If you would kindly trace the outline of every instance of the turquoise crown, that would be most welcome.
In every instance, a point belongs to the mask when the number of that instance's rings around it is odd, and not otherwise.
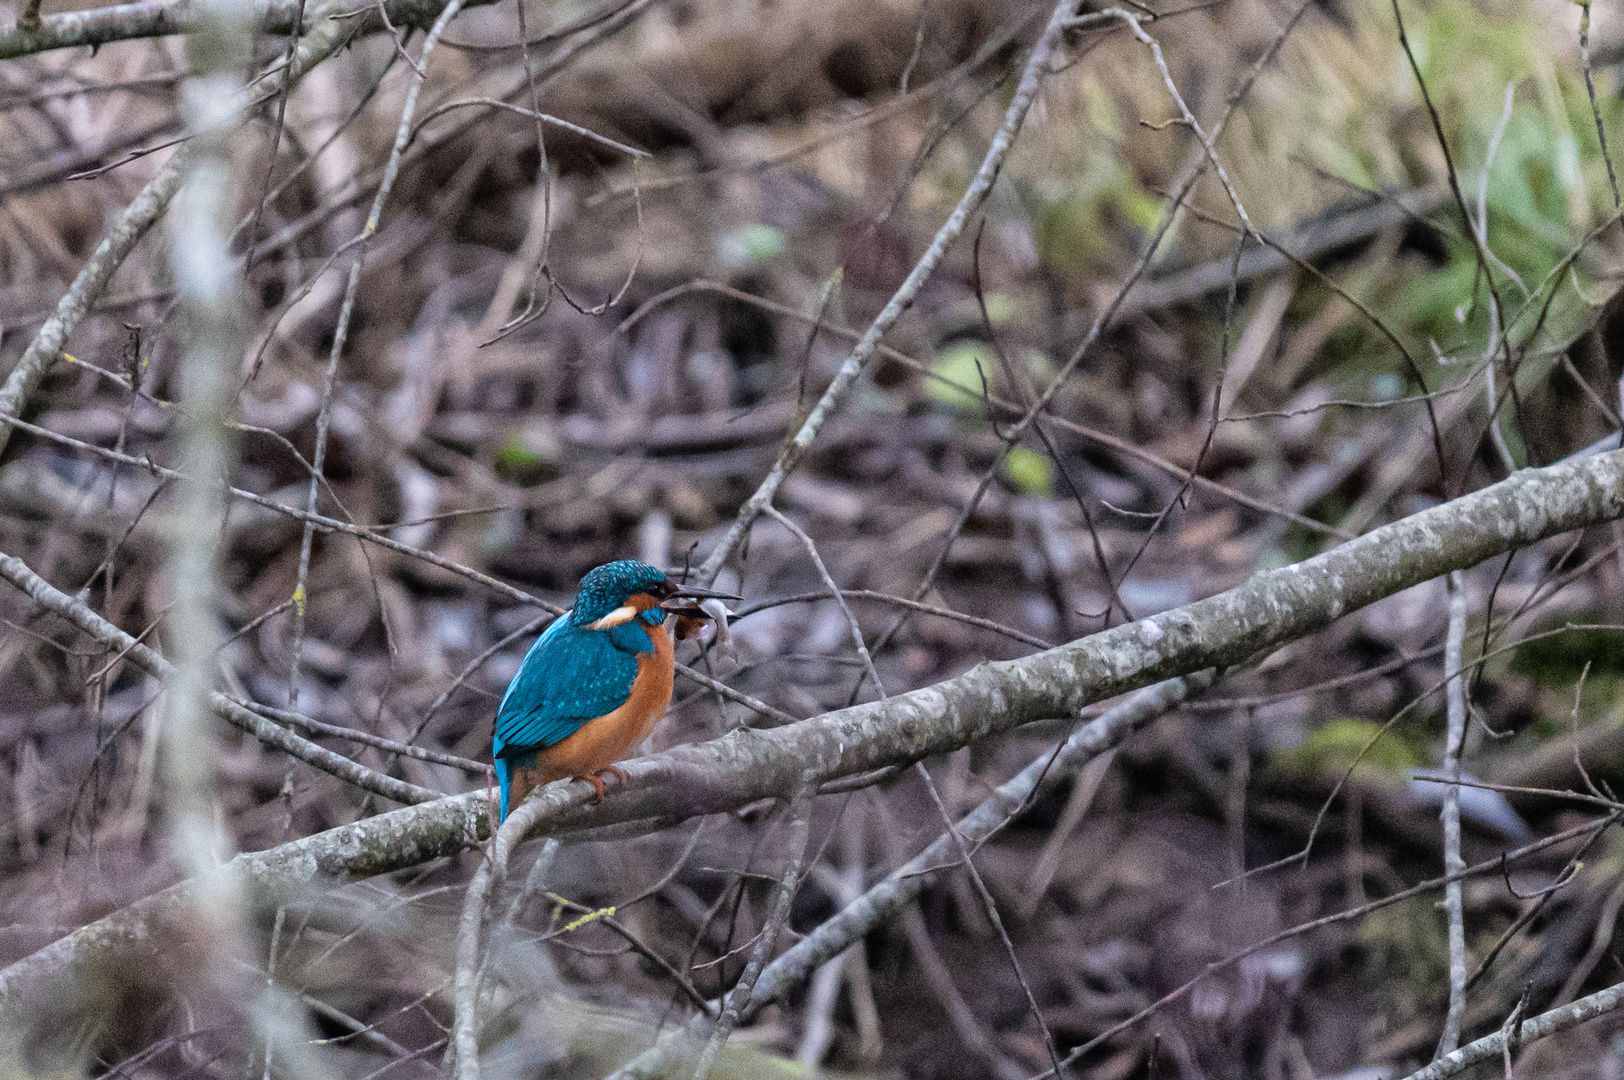
[[[571,612],[571,619],[579,625],[590,625],[623,605],[628,598],[639,593],[662,594],[661,586],[667,582],[667,575],[655,567],[637,560],[619,560],[596,567],[583,578]]]

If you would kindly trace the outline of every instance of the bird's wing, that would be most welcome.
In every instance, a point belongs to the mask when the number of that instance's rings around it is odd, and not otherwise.
[[[638,671],[636,657],[616,648],[605,635],[574,626],[566,616],[555,620],[531,647],[504,696],[496,718],[493,755],[507,757],[556,744],[581,728],[586,722],[613,711],[627,700]]]

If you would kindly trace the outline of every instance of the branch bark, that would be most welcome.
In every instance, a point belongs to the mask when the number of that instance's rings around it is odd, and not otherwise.
[[[554,835],[634,822],[652,827],[792,793],[808,783],[913,762],[1040,719],[1076,715],[1088,705],[1161,680],[1243,661],[1260,651],[1312,633],[1344,615],[1406,588],[1558,534],[1624,516],[1624,450],[1523,471],[1500,483],[1378,529],[1303,563],[1257,575],[1236,589],[1028,657],[986,664],[932,686],[775,729],[744,730],[628,763],[629,784],[596,807],[587,783],[554,784],[523,805],[535,833]],[[385,814],[232,861],[226,871],[242,876],[248,896],[265,898],[397,870],[455,853],[485,832],[486,793],[477,791]],[[94,982],[77,982],[107,966],[161,965],[163,940],[187,882],[101,919],[0,972],[0,1031],[71,1030],[78,1013],[65,1014],[53,1002],[82,1002]]]
[[[1467,711],[1465,678],[1462,672],[1462,657],[1467,614],[1464,577],[1458,570],[1449,575],[1451,593],[1445,655],[1445,673],[1450,680],[1447,690],[1447,732],[1443,770],[1455,783],[1446,788],[1442,812],[1445,874],[1455,874],[1467,867],[1461,851],[1461,817],[1458,786],[1461,775],[1461,755],[1465,736]],[[1446,1020],[1436,1057],[1458,1049],[1466,1014],[1467,981],[1465,915],[1462,884],[1454,880],[1446,886],[1444,907],[1447,915],[1450,992]]]
[[[191,0],[152,0],[81,11],[62,12],[42,17],[36,26],[18,25],[0,32],[0,60],[78,46],[98,47],[112,42],[190,33],[197,29],[198,10]],[[254,21],[258,32],[271,35],[291,35],[299,9],[296,0],[255,0]],[[386,7],[391,22],[397,25],[427,26],[443,5],[427,0],[387,0]],[[385,25],[374,10],[347,21],[347,31],[360,20],[362,33],[382,31]],[[331,4],[306,14],[306,32],[312,31],[335,14]],[[478,6],[495,0],[472,0],[467,6]]]
[[[1477,1040],[1434,1061],[1426,1067],[1411,1074],[1404,1080],[1445,1080],[1464,1071],[1472,1065],[1501,1056],[1507,1047],[1508,1035],[1513,1046],[1548,1037],[1624,1006],[1624,983],[1620,983],[1523,1022],[1515,1033],[1498,1032]]]

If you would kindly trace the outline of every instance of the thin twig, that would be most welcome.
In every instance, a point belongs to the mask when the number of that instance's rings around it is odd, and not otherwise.
[[[1480,1062],[1500,1057],[1509,1045],[1518,1045],[1548,1037],[1615,1010],[1624,1004],[1624,983],[1620,983],[1525,1021],[1512,1032],[1497,1032],[1477,1040],[1439,1059],[1409,1075],[1403,1080],[1445,1080]]]
[[[838,584],[834,581],[811,538],[788,518],[769,504],[763,507],[763,512],[781,524],[797,538],[807,552],[827,590],[835,600],[845,618],[856,650],[868,674],[882,698],[887,696],[866,644],[859,624],[846,602]]]
[[[812,796],[810,788],[804,788],[792,798],[788,811],[790,822],[787,839],[788,853],[786,869],[780,882],[771,912],[757,939],[744,971],[728,995],[724,1008],[694,1069],[693,1080],[707,1080],[717,1056],[738,1022],[775,947],[779,934],[788,924],[792,904],[800,884],[808,845]]]
[[[1075,9],[1075,0],[1060,0],[1031,52],[1017,89],[977,171],[948,218],[937,231],[930,245],[851,351],[793,438],[786,444],[765,479],[742,506],[727,533],[692,576],[696,584],[708,587],[741,543],[753,522],[772,501],[784,480],[814,443],[823,427],[876,352],[881,339],[908,308],[976,210],[984,203],[1022,126],[1071,12]]]
[[[1598,136],[1598,142],[1606,167],[1615,208],[1624,206],[1621,200],[1620,187],[1608,147],[1602,118],[1598,103],[1593,78],[1589,42],[1591,7],[1590,0],[1585,0],[1581,5],[1581,16],[1579,34],[1581,65],[1588,97]]]
[[[212,712],[260,740],[348,783],[400,803],[411,804],[435,801],[442,794],[385,776],[304,739],[262,717],[220,693],[210,692],[207,701]],[[166,682],[174,675],[174,666],[151,649],[135,643],[132,637],[94,613],[86,604],[52,587],[17,558],[0,552],[0,575],[52,612],[58,614],[110,648],[126,649],[130,660],[154,677]]]
[[[285,122],[286,108],[292,85],[291,80],[284,79],[278,91],[276,109],[267,151],[267,166],[259,197],[254,206],[248,230],[248,247],[243,260],[242,274],[245,284],[250,282],[255,259],[260,221],[270,195],[276,160],[280,149]],[[295,14],[283,65],[291,70],[297,53],[299,39],[303,29],[306,0],[296,0]]]
[[[1042,1037],[1042,1041],[1056,1075],[1063,1076],[1064,1070],[1055,1041],[1018,959],[994,899],[974,862],[966,840],[955,825],[941,796],[923,761],[915,763],[915,771],[920,775],[956,849],[961,865],[966,871],[976,889],[988,918],[999,937],[1018,983],[1026,999],[1029,1011],[1037,1023]]]
[[[1039,649],[1053,648],[1055,643],[998,622],[951,609],[910,600],[904,597],[863,589],[843,589],[838,595],[847,599],[869,600],[959,622],[991,631]],[[837,598],[835,593],[825,590],[769,598],[746,605],[733,612],[732,619],[736,621],[764,610],[793,603],[805,603]]]
[[[344,352],[369,243],[379,227],[383,208],[393,187],[410,132],[419,94],[425,81],[422,75],[441,34],[461,9],[465,0],[448,0],[425,37],[417,65],[419,75],[408,90],[389,160],[358,240],[330,350],[317,417],[311,479],[308,490],[306,513],[316,513],[327,448],[333,396],[337,380],[339,359]],[[305,629],[309,571],[314,535],[314,525],[307,520],[302,532],[294,597],[294,629],[292,638],[288,696],[290,709],[297,706],[301,655]]]
[[[1400,44],[1405,54],[1428,113],[1436,141],[1442,154],[1450,190],[1473,246],[1478,266],[1491,298],[1490,327],[1491,341],[1496,332],[1505,351],[1508,368],[1508,389],[1514,388],[1515,370],[1511,368],[1512,360],[1504,315],[1504,305],[1499,294],[1499,287],[1492,274],[1491,263],[1496,262],[1488,248],[1485,236],[1481,235],[1463,193],[1451,150],[1443,128],[1442,120],[1423,77],[1420,65],[1407,35],[1399,0],[1390,0]],[[1447,491],[1451,490],[1440,453],[1440,479]],[[1496,402],[1491,418],[1499,408]]]
[[[582,126],[549,114],[515,105],[491,97],[481,97],[455,100],[441,104],[426,114],[413,130],[414,135],[434,119],[456,109],[479,106],[511,113],[571,132],[602,146],[633,158],[651,158],[648,152],[618,141]]]
[[[310,733],[342,739],[420,760],[455,768],[472,775],[483,775],[490,766],[477,761],[385,738],[352,728],[326,723],[294,712],[255,702],[245,702],[246,707],[280,723],[301,728]]]
[[[678,664],[675,669],[677,673],[709,689],[725,698],[775,722],[780,725],[798,722],[798,718],[757,699],[686,665]]]

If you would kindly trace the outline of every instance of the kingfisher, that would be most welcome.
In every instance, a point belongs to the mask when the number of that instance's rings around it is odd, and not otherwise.
[[[501,820],[534,789],[563,777],[592,783],[596,801],[604,798],[606,774],[624,781],[627,774],[615,764],[648,735],[669,704],[673,692],[674,644],[666,619],[678,612],[678,636],[684,636],[706,614],[692,603],[697,598],[739,599],[734,596],[680,584],[655,567],[636,560],[619,560],[595,568],[583,578],[572,608],[554,620],[532,645],[504,695],[496,717],[493,744],[494,769],[499,783]]]

